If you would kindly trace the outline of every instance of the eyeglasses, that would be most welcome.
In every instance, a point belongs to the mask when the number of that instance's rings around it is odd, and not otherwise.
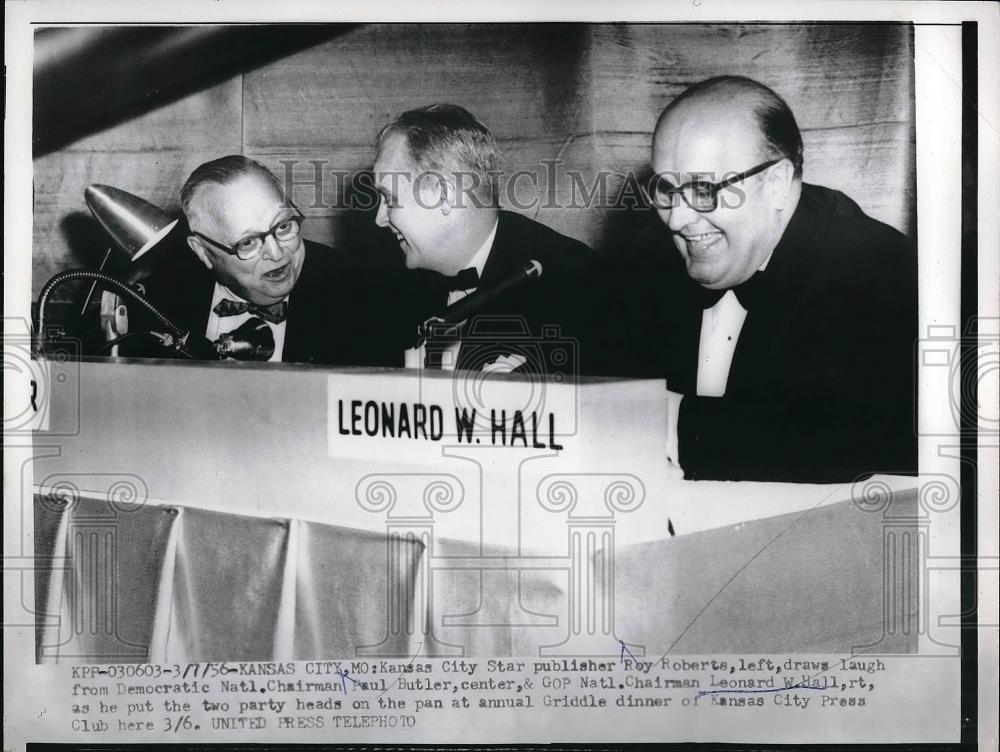
[[[669,183],[665,174],[657,174],[651,181],[651,189],[644,187],[646,197],[657,209],[675,209],[678,205],[678,196],[695,211],[705,213],[718,209],[718,197],[722,189],[761,172],[778,163],[782,159],[774,159],[763,163],[717,183],[705,180],[694,180],[679,186],[675,186]]]
[[[245,261],[258,257],[268,236],[273,236],[278,243],[285,243],[297,239],[301,233],[301,227],[305,218],[301,214],[297,215],[281,220],[271,227],[268,231],[254,234],[244,237],[231,247],[227,247],[196,231],[191,231],[193,235],[210,244],[217,249]]]

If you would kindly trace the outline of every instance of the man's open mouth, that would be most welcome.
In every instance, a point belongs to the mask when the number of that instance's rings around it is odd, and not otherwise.
[[[685,235],[681,235],[682,239],[685,241],[688,253],[696,256],[704,254],[722,238],[722,233],[717,231],[705,233]]]
[[[263,274],[264,279],[271,281],[280,281],[287,277],[290,270],[290,263],[286,263],[286,264]]]

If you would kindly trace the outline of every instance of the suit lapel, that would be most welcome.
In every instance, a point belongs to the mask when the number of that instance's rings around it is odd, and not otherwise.
[[[692,284],[684,271],[685,282],[677,293],[688,297],[688,302],[667,314],[669,318],[677,317],[677,322],[667,322],[667,342],[660,344],[666,349],[668,366],[667,380],[669,389],[686,394],[696,394],[700,338],[703,310],[701,289]]]
[[[283,362],[296,362],[305,363],[314,362],[318,351],[339,351],[338,342],[344,335],[341,327],[337,325],[341,318],[338,313],[343,302],[335,287],[336,280],[324,278],[319,272],[315,256],[318,251],[306,240],[304,261],[297,283],[290,296],[282,358]]]
[[[479,289],[484,289],[496,284],[515,272],[517,264],[511,249],[517,247],[516,239],[511,236],[513,229],[504,212],[500,212],[498,220],[498,226],[492,247],[480,278]]]
[[[505,253],[505,249],[510,247],[508,236],[510,232],[509,223],[504,221],[504,213],[500,212],[498,219],[498,225],[496,234],[477,286],[477,292],[488,288],[503,280],[511,273],[509,269],[510,265],[509,253]],[[471,348],[467,348],[463,340],[459,346],[456,365],[457,370],[469,367],[469,353]],[[470,327],[475,322],[469,321],[463,329],[463,338],[469,334]]]
[[[804,306],[808,306],[811,299],[816,256],[822,253],[823,238],[828,237],[827,220],[820,219],[825,213],[816,211],[812,194],[804,190],[797,208],[764,271],[760,273],[760,288],[759,300],[748,313],[733,357],[728,384],[739,391],[756,391],[768,384],[779,383],[800,368],[801,364],[779,356],[780,353],[794,353],[795,347],[787,342],[802,318]]]
[[[181,293],[177,301],[178,321],[189,323],[192,332],[201,337],[205,336],[216,284],[214,276],[202,266],[204,273],[198,275],[189,281],[190,289]],[[183,290],[184,286],[177,288]]]

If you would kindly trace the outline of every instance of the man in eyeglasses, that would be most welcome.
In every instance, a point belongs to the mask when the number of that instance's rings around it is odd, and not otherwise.
[[[660,220],[629,253],[625,322],[636,330],[639,344],[620,370],[648,376],[666,375],[672,399],[668,454],[688,478],[811,481],[849,481],[866,472],[915,472],[914,391],[914,343],[917,337],[915,251],[903,234],[869,217],[844,193],[802,183],[803,147],[799,129],[787,104],[772,90],[744,77],[719,77],[692,86],[667,107],[657,122],[652,149],[653,176],[646,193]]]
[[[174,322],[213,342],[220,342],[249,327],[265,328],[266,348],[248,359],[350,365],[402,365],[400,359],[373,324],[374,306],[370,301],[372,270],[368,270],[347,253],[304,239],[302,231],[304,216],[286,197],[280,181],[263,165],[242,155],[231,155],[202,164],[193,171],[181,190],[181,201],[190,231],[186,241],[193,254],[175,254],[146,283],[150,296]]]
[[[301,235],[302,215],[284,197],[277,179],[260,164],[235,154],[197,167],[185,184],[181,193],[182,206],[191,232],[187,239],[190,248],[215,279],[204,335],[212,342],[255,317],[265,321],[273,333],[275,345],[271,360],[282,360],[286,335],[289,298],[302,272],[307,247]]]

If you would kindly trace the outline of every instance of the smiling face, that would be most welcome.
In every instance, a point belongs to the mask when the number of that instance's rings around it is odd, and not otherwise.
[[[788,194],[790,175],[785,162],[736,183],[719,194],[718,208],[709,212],[696,212],[678,196],[676,208],[657,210],[685,261],[689,276],[708,289],[727,289],[745,281],[763,264],[779,241],[787,220],[782,214]],[[704,97],[682,103],[664,117],[658,125],[653,142],[652,166],[657,173],[669,175],[671,184],[680,185],[698,179],[716,182],[753,167],[767,159],[760,147],[761,139],[749,107]]]
[[[412,163],[405,136],[395,133],[387,137],[378,154],[373,168],[375,184],[380,194],[380,202],[376,218],[377,225],[391,230],[396,237],[404,254],[406,266],[411,269],[427,269],[451,276],[461,268],[461,258],[457,262],[454,254],[449,252],[454,244],[455,216],[438,179],[430,174],[424,173]]]
[[[191,229],[229,248],[248,236],[265,232],[296,214],[272,183],[264,176],[252,172],[242,175],[229,184],[207,183],[198,188],[191,201],[188,219]],[[259,254],[250,260],[242,260],[219,249],[194,236],[188,238],[190,247],[213,273],[218,281],[249,302],[265,305],[283,300],[295,286],[304,262],[304,241],[301,236],[281,243],[272,235],[266,238]]]

